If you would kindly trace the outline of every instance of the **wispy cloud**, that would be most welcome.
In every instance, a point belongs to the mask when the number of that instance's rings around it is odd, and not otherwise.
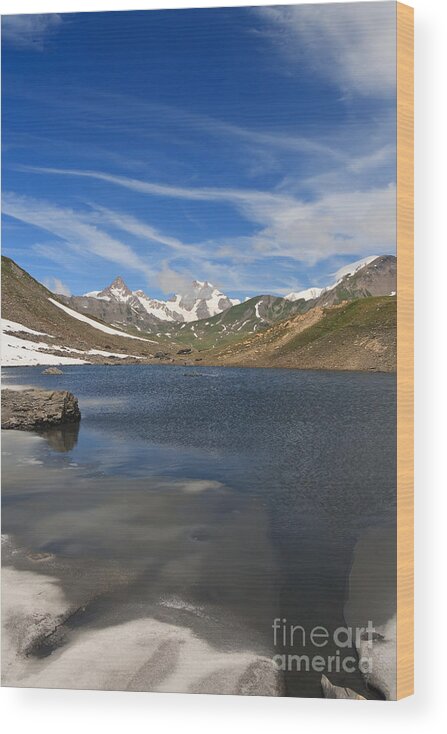
[[[18,193],[5,195],[6,228],[14,228],[10,241],[28,247],[39,266],[43,259],[49,275],[62,277],[75,291],[84,280],[101,280],[117,271],[145,288],[143,278],[167,292],[183,289],[192,278],[208,279],[223,289],[239,293],[286,292],[324,279],[345,262],[376,252],[393,252],[395,245],[395,9],[392,2],[247,8],[233,12],[234,24],[212,27],[220,44],[218,58],[197,44],[195,34],[185,33],[174,50],[166,40],[178,29],[175,14],[167,16],[158,41],[148,45],[140,16],[127,13],[128,30],[116,45],[116,33],[101,35],[102,16],[11,15],[3,19],[3,41],[14,56],[18,47],[41,51],[51,44],[55,62],[49,69],[46,54],[36,54],[18,70],[8,72],[5,117],[9,148],[4,163],[8,189]],[[65,73],[65,58],[71,63],[82,52],[82,64],[73,63],[68,80]],[[118,14],[109,17],[119,34],[124,18]],[[234,59],[247,59],[247,67],[234,74]],[[64,35],[62,23],[70,23],[70,44]],[[110,54],[117,61],[110,77]],[[231,33],[228,64],[224,53]],[[34,198],[17,196],[21,191],[34,194]],[[96,38],[97,44],[85,44],[85,38]],[[48,84],[37,84],[43,73]],[[152,15],[145,19],[150,30]]]
[[[393,251],[395,244],[395,220],[396,192],[394,184],[383,188],[361,191],[354,191],[328,194],[313,202],[295,202],[294,206],[280,207],[272,212],[270,222],[253,241],[255,250],[279,257],[290,257],[310,264],[314,264],[333,255],[366,254],[373,252]]]
[[[168,118],[180,120],[192,128],[203,131],[214,136],[230,138],[235,138],[252,146],[268,147],[286,152],[321,155],[338,160],[343,160],[344,154],[336,148],[316,139],[285,132],[276,132],[245,127],[224,121],[208,115],[192,113],[174,106],[150,103],[143,104],[147,111],[156,112]]]
[[[157,277],[158,284],[164,293],[180,293],[185,294],[191,290],[191,284],[194,279],[191,274],[181,273],[170,267],[168,263],[164,263],[162,268]]]
[[[98,172],[57,169],[28,169],[48,173],[92,178],[129,189],[143,194],[182,199],[230,203],[248,220],[257,226],[258,232],[243,240],[252,257],[290,257],[304,262],[313,263],[336,254],[359,254],[393,249],[395,240],[395,184],[366,190],[334,192],[320,195],[317,199],[309,202],[285,192],[278,193],[220,188],[191,188],[166,185]],[[240,241],[232,246],[231,240],[226,244],[220,243],[223,247],[219,254],[229,256],[233,252],[236,257]]]
[[[393,20],[396,11],[394,2],[366,2],[356,3],[263,7],[254,11],[263,24],[257,31],[269,37],[275,46],[290,65],[303,64],[320,75],[338,84],[343,92],[363,95],[386,96],[395,93],[395,24]]]
[[[132,248],[109,235],[88,221],[88,215],[80,213],[68,208],[63,208],[41,200],[5,192],[2,201],[2,209],[4,213],[16,219],[49,232],[62,240],[65,246],[83,256],[94,255],[142,273],[149,279],[154,275],[153,269]]]
[[[41,167],[21,166],[19,170],[31,172],[62,175],[95,179],[123,187],[139,193],[165,197],[195,201],[217,201],[232,203],[236,205],[249,205],[253,203],[261,204],[266,206],[274,204],[279,198],[274,193],[239,189],[208,187],[200,187],[196,188],[163,184],[128,177],[109,174],[105,172]]]
[[[133,235],[141,239],[164,245],[179,255],[194,257],[201,256],[201,249],[193,245],[189,245],[174,237],[164,234],[151,225],[146,223],[131,215],[111,210],[107,207],[91,204],[92,211],[94,212],[93,219],[97,219],[98,223],[102,223]]]
[[[143,141],[161,140],[171,144],[175,133],[175,146],[191,145],[191,141],[197,142],[199,132],[200,145],[214,146],[216,140],[238,146],[250,154],[268,154],[281,159],[288,154],[299,156],[305,155],[332,161],[341,161],[347,158],[343,150],[316,135],[301,135],[290,129],[261,129],[258,120],[246,126],[215,117],[211,114],[200,113],[171,104],[166,104],[121,93],[113,93],[99,89],[88,89],[67,85],[62,88],[43,90],[23,87],[18,79],[14,93],[34,103],[44,104],[55,110],[55,114],[73,124],[112,134],[130,134]]]
[[[1,23],[1,34],[3,43],[9,43],[17,47],[41,51],[44,49],[46,41],[56,32],[62,23],[62,17],[57,14],[34,14],[32,15],[8,15],[2,16]]]

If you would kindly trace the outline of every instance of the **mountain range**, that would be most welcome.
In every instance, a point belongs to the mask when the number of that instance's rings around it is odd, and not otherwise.
[[[331,285],[290,294],[286,297],[262,295],[240,302],[235,301],[207,282],[194,281],[185,294],[172,296],[168,301],[153,299],[142,291],[131,291],[120,276],[105,288],[78,296],[64,296],[52,293],[9,258],[2,257],[2,311],[4,364],[56,364],[63,363],[146,361],[154,359],[172,363],[243,364],[270,366],[329,366],[349,370],[349,364],[356,364],[355,369],[389,369],[394,362],[395,338],[392,323],[395,319],[396,261],[395,256],[383,255],[355,263],[345,268]],[[312,346],[303,351],[303,337],[296,341],[297,334],[313,328]],[[347,313],[346,319],[338,315],[351,303],[366,303]],[[337,332],[336,344],[346,344],[345,358],[341,346],[337,353],[334,340],[327,335]],[[368,332],[374,335],[373,341],[368,340]],[[348,357],[356,352],[354,361]]]
[[[211,317],[239,303],[238,299],[231,299],[210,283],[193,280],[185,293],[174,295],[166,301],[153,298],[141,290],[132,291],[119,275],[111,284],[101,290],[88,292],[81,296],[62,297],[64,301],[78,311],[90,314],[107,322],[127,326],[132,326],[142,331],[155,332],[161,323],[186,323]]]
[[[153,334],[168,333],[172,336],[178,331],[177,326],[182,323],[181,340],[211,337],[220,342],[231,337],[255,332],[291,315],[304,312],[316,306],[327,306],[361,297],[395,294],[396,286],[396,258],[392,256],[372,256],[345,267],[334,283],[323,288],[315,287],[283,296],[261,295],[241,302],[230,298],[209,282],[193,281],[185,293],[174,295],[166,301],[155,299],[140,290],[131,291],[120,275],[109,285],[101,290],[89,292],[81,296],[58,296],[62,301],[79,312],[85,313],[121,328],[130,327]]]

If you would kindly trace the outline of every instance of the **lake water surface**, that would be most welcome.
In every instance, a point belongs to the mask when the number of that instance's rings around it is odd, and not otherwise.
[[[65,367],[61,376],[42,376],[42,368],[4,369],[4,386],[25,385],[71,390],[78,398],[82,414],[80,429],[56,430],[41,436],[3,431],[3,531],[20,552],[11,552],[4,562],[10,567],[50,575],[79,612],[71,616],[65,640],[37,645],[31,654],[40,661],[59,655],[82,630],[98,631],[148,618],[190,630],[191,634],[222,653],[248,651],[269,657],[290,650],[290,640],[274,642],[272,624],[276,618],[309,630],[318,625],[331,631],[346,624],[348,613],[356,621],[371,619],[380,628],[394,614],[395,591],[393,559],[396,493],[396,376],[388,374],[134,365]],[[321,696],[321,672],[285,672],[283,695]],[[341,671],[329,677],[339,685],[348,685],[370,697],[380,694],[367,689],[359,672]],[[363,584],[363,610],[351,611],[356,591],[349,582],[356,557],[356,583]],[[149,670],[140,687],[152,686]],[[340,655],[356,654],[351,644]],[[307,651],[320,652],[306,640]]]

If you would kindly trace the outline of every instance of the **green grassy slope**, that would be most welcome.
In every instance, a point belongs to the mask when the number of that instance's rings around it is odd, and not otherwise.
[[[370,297],[323,309],[316,309],[274,325],[263,333],[245,340],[239,344],[208,354],[206,359],[217,364],[322,369],[340,369],[394,371],[396,363],[396,297]]]
[[[196,349],[208,349],[237,342],[251,334],[263,331],[275,323],[301,312],[303,308],[302,303],[295,303],[279,297],[265,295],[252,298],[240,304],[234,306],[215,316],[186,324],[169,326],[172,335],[176,342],[187,344]]]

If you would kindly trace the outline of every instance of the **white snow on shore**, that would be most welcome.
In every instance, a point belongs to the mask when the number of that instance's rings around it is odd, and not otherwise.
[[[3,605],[2,616],[2,662],[3,684],[31,688],[72,688],[77,689],[182,692],[281,696],[280,681],[277,670],[271,659],[250,651],[223,651],[215,648],[183,624],[167,623],[148,617],[127,621],[119,621],[114,625],[96,629],[80,628],[73,637],[69,637],[57,654],[40,659],[27,656],[27,650],[44,635],[49,636],[74,610],[55,578],[41,573],[5,568],[2,574]],[[178,604],[178,600],[171,600],[170,607],[180,615],[194,611],[187,606]]]
[[[100,323],[78,312],[49,297],[49,301],[69,315],[78,320],[88,324],[94,328],[108,334],[115,335],[132,339],[151,342],[151,340],[131,335],[122,331],[117,330]]]
[[[86,351],[44,342],[36,342],[14,336],[10,332],[44,336],[51,339],[56,338],[51,335],[36,331],[13,321],[2,319],[2,366],[68,365],[79,364],[89,364],[88,355],[94,355],[124,359],[128,357],[134,357],[138,356],[94,349]],[[83,356],[78,357],[70,356],[58,356],[48,353],[48,350],[55,350]]]
[[[2,366],[14,366],[63,365],[86,364],[88,360],[72,357],[57,356],[40,350],[61,349],[55,345],[49,345],[44,342],[35,342],[13,336],[6,332],[2,336],[1,352],[2,360]]]

